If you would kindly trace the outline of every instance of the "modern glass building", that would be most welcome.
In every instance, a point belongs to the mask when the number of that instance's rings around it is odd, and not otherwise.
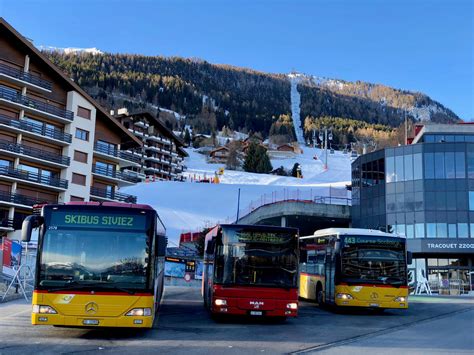
[[[352,227],[377,229],[407,235],[409,249],[413,254],[415,260],[412,266],[415,278],[421,274],[427,275],[433,290],[442,293],[455,293],[470,290],[472,282],[469,275],[474,269],[474,125],[434,125],[417,127],[413,144],[380,150],[361,156],[352,163]]]

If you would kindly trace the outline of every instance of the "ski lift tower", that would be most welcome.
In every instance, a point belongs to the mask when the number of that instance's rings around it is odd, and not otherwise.
[[[332,130],[330,130],[326,127],[324,127],[319,133],[319,138],[322,143],[323,141],[324,147],[325,161],[324,165],[324,169],[327,170],[328,168],[328,141],[332,141],[333,137]]]

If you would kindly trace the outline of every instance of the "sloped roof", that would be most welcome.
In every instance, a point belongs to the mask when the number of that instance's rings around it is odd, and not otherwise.
[[[67,88],[78,92],[90,102],[96,109],[98,115],[101,115],[109,121],[113,123],[113,127],[125,137],[128,138],[128,142],[136,146],[141,146],[142,142],[130,132],[117,120],[113,117],[99,104],[77,84],[72,79],[68,77],[26,38],[17,31],[2,17],[0,17],[0,26],[7,30],[11,34],[23,45],[30,51],[31,55],[38,59],[48,66],[57,76]]]

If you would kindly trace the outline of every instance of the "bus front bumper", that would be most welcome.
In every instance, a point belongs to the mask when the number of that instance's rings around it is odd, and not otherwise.
[[[65,316],[58,314],[32,314],[31,320],[33,325],[50,325],[70,327],[116,327],[139,328],[151,328],[153,324],[153,316],[135,317],[131,316],[109,317],[96,317],[74,316]]]
[[[335,305],[343,307],[359,307],[379,309],[408,309],[408,289],[406,288],[371,286],[347,286],[337,285],[335,289]]]

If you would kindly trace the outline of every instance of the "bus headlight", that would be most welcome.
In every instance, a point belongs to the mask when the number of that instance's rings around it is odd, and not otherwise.
[[[354,299],[352,295],[347,293],[338,293],[337,295],[336,293],[336,298],[339,299],[346,300],[350,300]]]
[[[289,303],[285,306],[289,309],[293,310],[297,310],[298,308],[298,304],[296,303]]]
[[[393,300],[396,302],[406,302],[407,298],[403,296],[398,296],[400,297],[397,297]]]
[[[57,314],[57,311],[53,308],[49,306],[45,305],[36,305],[36,304],[32,306],[32,313],[37,314]]]
[[[214,303],[215,303],[216,306],[225,306],[227,305],[227,301],[222,299],[216,299]]]
[[[151,308],[136,308],[132,309],[124,315],[129,316],[151,316],[152,313]]]

